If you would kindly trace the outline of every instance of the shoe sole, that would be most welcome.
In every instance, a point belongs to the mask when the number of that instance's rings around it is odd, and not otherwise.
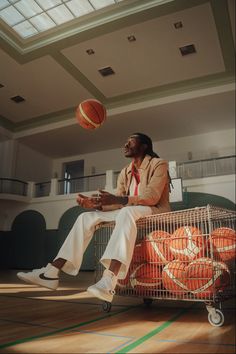
[[[41,284],[36,282],[35,280],[35,282],[31,280],[26,277],[24,277],[24,275],[17,274],[17,277],[21,280],[22,280],[27,283],[46,288],[50,290],[56,290],[57,288],[58,287],[54,288],[56,287],[50,287],[45,285],[41,285]]]
[[[113,295],[106,294],[102,293],[98,290],[93,288],[88,288],[87,291],[89,294],[100,299],[101,300],[103,300],[111,303],[113,299]]]

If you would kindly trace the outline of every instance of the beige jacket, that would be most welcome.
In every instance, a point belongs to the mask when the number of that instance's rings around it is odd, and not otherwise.
[[[139,196],[128,196],[128,205],[140,205],[151,206],[153,213],[157,213],[166,212],[170,211],[169,196],[169,185],[168,168],[168,164],[165,160],[147,155],[146,155],[140,167],[141,172],[140,177]],[[131,169],[132,163],[131,163],[123,169],[120,173],[118,177],[117,186],[117,190],[116,195],[121,196],[127,196],[130,186],[132,177],[131,173]]]

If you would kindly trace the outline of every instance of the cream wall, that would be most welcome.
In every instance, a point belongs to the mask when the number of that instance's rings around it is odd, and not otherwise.
[[[11,230],[12,224],[17,215],[24,211],[31,210],[37,211],[43,215],[46,221],[46,229],[57,229],[61,217],[68,209],[72,207],[77,206],[76,199],[76,194],[72,194],[68,196],[65,195],[54,198],[53,197],[35,198],[29,202],[22,202],[14,200],[0,200],[0,230],[8,231]]]
[[[234,203],[236,203],[235,184],[235,175],[226,175],[224,176],[220,176],[210,177],[195,179],[184,180],[183,183],[183,187],[185,191],[189,192],[193,192],[206,193],[221,196],[230,200]]]
[[[29,181],[40,182],[49,181],[52,177],[52,159],[20,143],[19,143],[16,157],[15,176],[19,179],[25,181]]]
[[[10,139],[0,142],[0,177],[3,178],[14,178],[15,176],[16,155],[17,151],[17,141]]]
[[[45,219],[47,229],[57,229],[59,224],[60,219],[65,212],[70,208],[77,206],[76,200],[77,194],[51,196],[31,199],[28,202],[13,196],[12,200],[7,199],[3,200],[0,199],[0,230],[7,231],[11,230],[15,217],[24,211],[31,210],[37,211],[43,215]],[[225,176],[220,176],[196,179],[186,180],[183,181],[183,189],[188,192],[197,192],[211,194],[221,196],[230,200],[235,203],[235,175],[227,175]],[[92,192],[85,193],[85,195],[90,195]],[[111,190],[111,192],[115,192],[115,190]]]
[[[25,181],[31,181],[38,182],[47,181],[52,178],[52,159],[22,144],[18,141],[13,139],[9,139],[0,143],[0,177],[9,178],[14,178]]]
[[[164,157],[169,161],[174,160],[179,162],[182,161],[188,161],[188,153],[191,152],[192,154],[192,160],[206,159],[216,157],[235,155],[235,129],[231,129],[229,130],[225,130],[208,133],[203,134],[199,135],[188,136],[176,139],[167,140],[154,143],[154,146],[159,154]]]
[[[154,149],[160,156],[170,161],[188,161],[189,151],[192,155],[192,160],[204,159],[213,157],[235,155],[235,130],[223,130],[199,135],[195,135],[176,139],[165,140],[153,143]],[[57,159],[53,161],[53,174],[57,173],[61,177],[62,164],[65,162],[83,159],[85,160],[85,175],[91,175],[93,170],[95,173],[103,173],[107,170],[111,170],[118,171],[129,162],[123,155],[122,146],[116,149],[74,156],[66,159]]]
[[[130,162],[123,155],[123,151],[122,146],[114,149],[86,154],[83,154],[61,159],[52,159],[39,153],[28,147],[14,140],[8,140],[0,143],[0,177],[4,177],[15,178],[27,181],[41,182],[50,180],[56,173],[60,179],[62,176],[62,163],[82,159],[84,159],[85,163],[84,170],[84,175],[103,173],[107,170],[119,171],[125,165]],[[235,130],[223,130],[204,134],[154,142],[154,150],[162,157],[170,161],[185,161],[189,160],[189,156],[192,155],[192,160],[204,159],[213,157],[235,155]]]
[[[127,163],[127,159],[123,157],[123,153],[121,148],[117,148],[119,149],[114,149],[105,151],[101,151],[93,153],[77,155],[70,157],[61,159],[57,159],[53,161],[53,173],[55,176],[55,172],[59,177],[62,177],[61,172],[62,174],[62,166],[64,162],[68,162],[78,160],[84,160],[84,176],[94,174],[105,173],[106,171],[111,169],[116,171],[121,169]]]

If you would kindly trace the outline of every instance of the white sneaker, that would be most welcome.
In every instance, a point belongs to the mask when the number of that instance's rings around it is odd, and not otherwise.
[[[58,277],[59,270],[53,266],[49,263],[47,266],[40,269],[36,269],[30,272],[18,272],[17,275],[18,278],[28,283],[38,285],[52,290],[56,290],[58,286],[59,282],[59,278],[52,276],[56,274]]]
[[[117,278],[114,273],[107,269],[103,272],[103,277],[95,284],[91,286],[87,289],[88,293],[100,299],[108,302],[112,302],[113,297],[115,293],[115,289],[117,282]]]

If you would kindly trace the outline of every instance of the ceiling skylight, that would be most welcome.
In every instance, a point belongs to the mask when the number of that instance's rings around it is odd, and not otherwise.
[[[61,24],[108,6],[115,4],[125,0],[0,0],[0,19],[2,20],[10,26],[23,38],[28,38],[48,30]]]

